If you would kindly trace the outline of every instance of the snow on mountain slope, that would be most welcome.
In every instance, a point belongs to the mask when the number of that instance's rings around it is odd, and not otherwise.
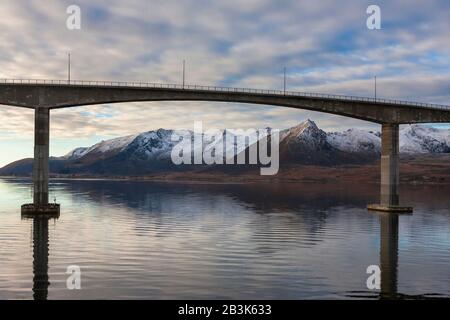
[[[450,153],[450,129],[438,129],[422,125],[414,124],[406,126],[400,130],[400,151],[406,153]]]
[[[161,129],[104,141],[88,148],[77,148],[59,159],[69,160],[102,157],[106,154],[111,156],[123,153],[125,158],[137,160],[170,160],[171,152],[174,146],[180,142],[172,140],[172,134],[184,137],[182,144],[193,145],[194,153],[201,148],[209,152],[219,147],[222,142],[219,138],[221,135],[226,142],[228,137],[232,143],[225,143],[224,152],[224,157],[235,149],[235,155],[243,151],[248,146],[257,142],[257,135],[248,136],[246,143],[241,143],[248,133],[244,130],[237,132],[229,130],[219,130],[211,134],[207,132],[203,136],[204,143],[202,146],[202,135],[188,130],[169,130]],[[289,146],[290,151],[299,149],[295,146],[300,146],[303,152],[311,152],[334,149],[351,153],[378,154],[381,148],[381,141],[379,132],[370,132],[358,129],[350,129],[343,132],[336,132],[326,133],[322,130],[312,121],[308,119],[296,126],[280,132],[280,143]],[[450,152],[450,129],[437,129],[423,125],[408,125],[401,128],[400,133],[400,151],[404,153],[445,153]],[[258,139],[268,134],[264,129]]]
[[[399,134],[400,152],[409,154],[420,153],[450,153],[450,129],[438,129],[424,125],[414,124],[402,127]],[[350,129],[343,132],[335,132],[327,134],[327,139],[330,144],[341,150],[349,152],[362,152],[379,153],[381,149],[381,139],[379,133],[368,132],[357,129]]]
[[[373,157],[366,154],[348,152],[335,147],[329,142],[327,133],[322,130],[312,121],[308,120],[298,125],[287,130],[283,131],[280,143],[280,162],[287,164],[323,165],[327,166],[341,164],[350,164],[363,163],[369,161],[373,161]]]
[[[314,121],[309,119],[296,126],[286,130],[282,132],[280,139],[283,143],[290,144],[298,144],[300,143],[306,147],[312,150],[318,150],[324,147],[324,146],[328,147],[327,134],[323,130],[319,129]]]
[[[245,131],[237,132],[229,130],[218,130],[214,132],[207,132],[203,134],[199,133],[195,133],[189,130],[170,130],[160,129],[156,131],[151,131],[141,134],[130,144],[122,151],[134,160],[169,160],[174,146],[180,143],[184,150],[192,150],[192,155],[198,152],[202,153],[207,152],[213,153],[218,151],[218,148],[222,148],[224,160],[228,154],[237,154],[245,150],[247,146],[254,144],[258,140],[258,136]],[[174,141],[172,141],[172,134],[174,137]],[[262,133],[263,136],[268,133]]]
[[[131,143],[137,136],[138,135],[128,135],[130,136],[121,137],[114,139],[103,141],[93,146],[87,150],[86,151],[83,155],[85,155],[92,152],[97,152],[104,153],[114,151],[121,151]]]
[[[379,153],[381,148],[381,141],[380,137],[376,133],[370,132],[365,131],[357,129],[348,129],[347,131],[341,132],[333,132],[327,134],[327,141],[334,147],[340,150],[348,152],[358,152],[375,153]]]
[[[139,135],[129,144],[124,148],[123,152],[130,159],[143,161],[155,159],[163,160],[164,159],[170,159],[170,154],[173,147],[177,142],[171,141],[172,134],[176,134],[180,136],[184,136],[190,132],[180,130],[176,131],[172,130],[158,129],[159,130],[146,132]]]
[[[102,154],[110,152],[113,153],[118,153],[124,150],[138,135],[128,135],[130,136],[121,137],[100,142],[88,148],[77,148],[60,158],[67,160],[75,160],[79,159],[88,155],[98,154]]]
[[[215,152],[222,148],[223,159],[232,158],[237,155],[246,150],[249,146],[254,145],[258,141],[263,138],[267,136],[270,129],[266,128],[265,130],[218,130],[215,134],[207,133],[203,136],[205,142],[204,148],[204,152],[209,154],[213,154],[213,148]]]
[[[84,147],[80,147],[71,151],[64,156],[62,157],[60,157],[60,159],[67,160],[75,160],[83,156],[88,149],[89,148]]]
[[[212,152],[212,148],[216,150],[223,144],[223,153],[224,161],[230,155],[236,155],[242,152],[248,147],[267,135],[270,128],[263,130],[257,130],[253,132],[245,130],[218,130],[213,133],[209,131],[203,134],[193,132],[189,130],[170,130],[160,129],[139,134],[103,141],[95,145],[88,148],[77,148],[60,159],[69,160],[76,160],[89,158],[90,162],[94,158],[98,157],[102,158],[107,153],[111,156],[116,155],[120,153],[123,157],[132,160],[144,161],[153,160],[170,160],[172,148],[180,142],[189,150],[191,145],[193,146],[193,154],[197,152]],[[313,121],[308,120],[295,127],[280,132],[280,140],[287,139],[298,139],[297,143],[301,140],[305,145],[321,144],[326,143],[326,133],[319,129]],[[181,139],[172,141],[172,135],[176,134]]]

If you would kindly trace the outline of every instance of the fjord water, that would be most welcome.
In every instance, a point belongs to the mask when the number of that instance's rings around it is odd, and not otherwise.
[[[0,299],[217,299],[284,299],[401,298],[450,297],[450,186],[406,187],[401,189],[402,203],[416,207],[414,214],[401,216],[371,213],[366,210],[366,204],[377,202],[377,186],[295,183],[249,184],[192,184],[118,181],[60,180],[51,182],[51,196],[63,205],[59,220],[35,219],[21,219],[19,206],[31,198],[30,180],[0,179]],[[370,275],[365,272],[369,265],[379,265],[381,269],[381,290],[369,290],[365,282]],[[81,268],[81,290],[67,290],[67,266],[76,265]]]

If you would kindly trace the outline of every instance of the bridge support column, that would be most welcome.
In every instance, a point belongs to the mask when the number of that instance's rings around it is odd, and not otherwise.
[[[44,206],[48,204],[48,193],[49,171],[49,134],[50,114],[50,110],[46,108],[37,108],[35,112],[35,137],[34,156],[33,173],[34,195],[34,206]]]
[[[380,193],[380,205],[369,205],[367,209],[371,210],[391,212],[403,212],[408,213],[412,212],[412,207],[399,207],[399,196],[398,192],[399,182],[399,124],[382,124],[381,143],[381,170]]]
[[[26,204],[22,206],[22,214],[55,214],[59,215],[59,204],[49,204],[48,186],[49,182],[49,155],[50,111],[48,108],[41,108],[37,107],[35,110],[35,141],[34,152],[33,175],[33,184],[34,188],[33,197],[33,204]]]
[[[397,206],[399,205],[398,185],[399,185],[399,124],[383,124],[382,129],[381,163],[381,180],[380,199],[381,205],[388,207]]]

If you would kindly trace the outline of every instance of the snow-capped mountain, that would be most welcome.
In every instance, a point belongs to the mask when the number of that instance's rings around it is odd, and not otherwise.
[[[136,166],[145,165],[151,168],[157,163],[160,168],[162,164],[171,165],[171,154],[173,147],[181,141],[186,144],[192,144],[193,154],[200,149],[204,151],[208,151],[213,148],[217,148],[219,143],[224,143],[223,150],[224,163],[227,154],[238,154],[245,151],[245,145],[239,143],[245,136],[245,131],[235,132],[228,130],[222,130],[212,133],[208,132],[203,134],[193,132],[189,130],[171,130],[160,129],[135,135],[104,141],[89,148],[79,148],[66,155],[63,159],[85,163],[94,163],[102,160],[107,167],[108,162],[120,163],[120,167],[124,163]],[[323,164],[328,165],[343,163],[358,163],[377,158],[381,148],[381,140],[379,132],[366,131],[358,129],[349,129],[345,131],[327,133],[319,128],[314,121],[309,119],[296,126],[280,132],[280,157],[282,162],[291,163]],[[408,125],[401,128],[400,133],[400,150],[404,153],[445,153],[450,152],[450,130],[442,130],[422,125]],[[258,139],[257,134],[249,137],[248,146],[256,143]],[[264,130],[258,133],[260,138],[268,133]],[[172,141],[172,136],[178,137],[179,140]]]
[[[333,132],[327,134],[327,141],[334,147],[340,150],[348,152],[353,152],[374,153],[376,154],[380,152],[381,146],[381,139],[379,133],[369,132],[357,129],[348,129],[347,131],[341,132]]]
[[[414,124],[414,125],[405,126],[400,132],[400,151],[406,153],[450,153],[450,129],[443,130],[421,125]]]
[[[400,152],[407,154],[438,153],[450,153],[450,129],[438,129],[424,125],[415,124],[411,125],[401,126],[399,136]],[[357,129],[350,129],[343,132],[335,132],[327,134],[327,139],[330,144],[336,148],[348,152],[363,152],[379,154],[381,149],[381,138],[379,132],[369,132]]]
[[[105,141],[102,141],[88,148],[83,147],[74,149],[71,152],[60,158],[66,160],[76,160],[85,157],[92,157],[108,155],[111,156],[121,152],[132,142],[133,142],[138,135],[128,135],[130,136],[121,137]]]
[[[157,130],[143,133],[137,136],[124,147],[122,156],[125,156],[129,159],[134,161],[163,160],[170,159],[170,154],[173,147],[177,142],[172,142],[171,137],[174,133],[182,137],[186,132],[170,130],[159,129]]]
[[[308,120],[296,126],[282,132],[280,142],[280,162],[291,164],[307,164],[330,165],[345,163],[359,163],[371,160],[365,154],[348,152],[340,149],[330,143],[327,133],[319,128],[313,120]]]
[[[135,135],[104,141],[89,148],[77,148],[60,158],[64,160],[80,160],[93,155],[105,157],[105,153],[110,157],[120,153],[127,156],[131,160],[137,161],[160,160],[169,160],[174,146],[180,142],[184,144],[192,144],[193,153],[200,149],[207,151],[218,147],[220,143],[223,143],[223,155],[232,154],[232,152],[239,153],[245,150],[245,144],[239,143],[241,139],[246,138],[244,130],[241,135],[231,130],[220,130],[214,133],[206,133],[202,134],[187,130],[171,130],[159,129]],[[248,136],[247,144],[250,145],[258,141],[258,130],[255,135]],[[266,133],[261,132],[260,138]],[[174,136],[174,141],[171,140]]]
[[[309,151],[317,151],[323,149],[329,149],[330,147],[327,140],[327,134],[323,130],[319,129],[314,121],[309,119],[296,126],[286,130],[281,134],[281,139],[279,139],[285,143],[296,145],[303,145]]]
[[[226,142],[223,146],[224,163],[227,155],[247,152],[246,146],[237,142],[246,138],[247,131],[236,132],[228,130],[224,130],[202,134],[186,130],[170,130],[160,129],[139,134],[103,141],[90,147],[77,148],[62,157],[50,159],[50,169],[52,173],[69,174],[122,175],[136,175],[147,174],[158,171],[187,170],[199,169],[199,166],[177,166],[172,163],[171,158],[172,149],[180,142],[193,147],[192,155],[197,151],[210,151],[218,148],[220,143]],[[357,129],[351,129],[341,132],[327,133],[319,128],[312,120],[307,120],[294,127],[284,130],[280,132],[280,165],[305,164],[328,165],[362,163],[379,159],[381,141],[379,132],[369,132]],[[450,153],[450,129],[437,129],[423,125],[409,125],[400,127],[400,151],[404,153]],[[0,174],[6,175],[15,174],[32,174],[32,159],[24,159],[8,165],[0,170]],[[258,135],[251,135],[248,139],[248,146],[258,142]],[[259,132],[259,138],[268,134],[270,128]],[[217,166],[222,170],[230,166]]]

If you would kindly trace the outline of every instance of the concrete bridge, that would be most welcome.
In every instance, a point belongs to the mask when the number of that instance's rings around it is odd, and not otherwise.
[[[381,177],[380,204],[368,206],[368,209],[393,212],[411,212],[412,208],[399,206],[399,125],[415,123],[450,123],[450,106],[394,100],[367,98],[350,96],[309,93],[210,86],[182,85],[170,85],[134,82],[71,81],[55,80],[0,80],[0,104],[35,109],[35,142],[33,175],[34,191],[34,203],[22,207],[23,212],[40,212],[45,213],[59,211],[59,206],[48,204],[50,110],[88,105],[146,101],[208,101],[246,103],[258,105],[270,105],[309,110],[349,117],[381,124],[382,128]]]

